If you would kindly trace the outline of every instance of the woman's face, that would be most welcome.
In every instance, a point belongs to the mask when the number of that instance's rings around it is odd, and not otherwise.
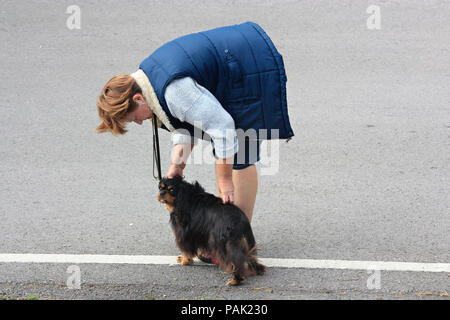
[[[150,108],[145,100],[142,95],[137,94],[133,98],[133,99],[138,105],[138,106],[134,111],[127,114],[125,118],[126,122],[134,122],[142,126],[142,122],[153,117],[153,114]]]

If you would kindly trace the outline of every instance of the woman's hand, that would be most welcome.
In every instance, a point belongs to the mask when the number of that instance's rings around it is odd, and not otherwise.
[[[233,203],[234,203],[234,186],[231,177],[229,178],[225,178],[219,179],[217,180],[217,184],[219,191],[219,196],[221,197],[224,204],[228,202]]]
[[[183,176],[183,171],[184,167],[180,165],[172,164],[171,164],[168,171],[166,175],[167,178],[172,178],[176,176]]]

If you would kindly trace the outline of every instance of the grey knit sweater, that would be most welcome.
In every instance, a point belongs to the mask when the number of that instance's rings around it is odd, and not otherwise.
[[[238,145],[234,121],[230,114],[225,110],[217,99],[205,88],[200,85],[193,79],[189,77],[173,80],[167,87],[165,93],[165,97],[167,105],[172,115],[182,121],[187,122],[197,127],[201,124],[201,129],[211,137],[215,151],[217,157],[222,159],[232,157],[238,150]],[[196,144],[198,139],[187,135],[176,132],[172,136],[172,145],[190,143]]]

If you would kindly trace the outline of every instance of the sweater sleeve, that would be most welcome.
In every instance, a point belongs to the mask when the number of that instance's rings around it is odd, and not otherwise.
[[[170,112],[181,121],[187,122],[201,129],[211,137],[214,146],[216,157],[224,159],[233,156],[238,150],[238,145],[234,121],[230,114],[225,110],[217,99],[205,88],[200,85],[193,79],[189,77],[185,77],[171,82],[167,87],[165,93],[165,98]],[[172,140],[172,144],[187,143],[197,143],[197,137],[192,137],[179,133],[173,133]]]

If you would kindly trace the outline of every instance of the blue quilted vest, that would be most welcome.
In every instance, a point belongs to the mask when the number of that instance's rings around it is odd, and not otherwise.
[[[234,120],[236,129],[255,129],[258,135],[258,139],[268,139],[275,138],[286,139],[294,135],[289,121],[286,96],[286,83],[287,79],[284,67],[283,59],[268,36],[260,26],[252,22],[247,22],[242,24],[217,28],[207,31],[186,35],[165,44],[156,50],[140,64],[139,68],[143,70],[153,87],[161,105],[171,124],[176,129],[185,128],[194,136],[194,127],[188,123],[182,122],[172,115],[167,106],[164,95],[166,87],[172,80],[188,76],[194,79],[213,94]],[[259,135],[260,129],[267,129],[267,135]],[[272,135],[271,129],[278,129],[278,136]]]

